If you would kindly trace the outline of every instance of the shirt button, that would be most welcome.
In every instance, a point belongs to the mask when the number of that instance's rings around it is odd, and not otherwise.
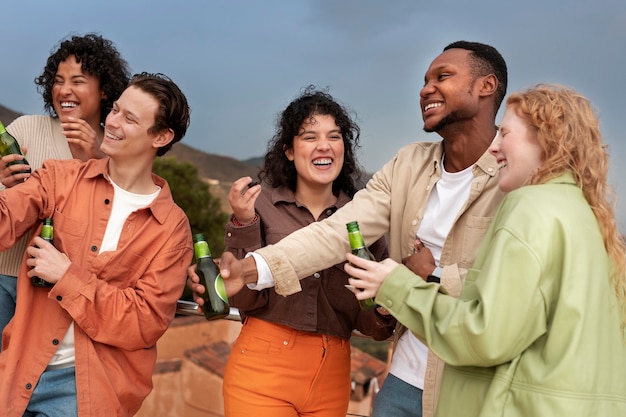
[[[488,170],[488,172],[492,172],[493,170],[493,168],[489,167]]]
[[[232,235],[229,231],[227,234],[228,237],[231,237]]]
[[[316,278],[320,278],[320,273],[317,272],[312,275]]]
[[[327,211],[326,209],[326,215],[330,216],[332,214],[332,210],[328,209]]]
[[[104,200],[104,204],[107,205],[111,202],[110,201],[108,198]]]
[[[91,245],[91,251],[93,252],[97,251],[98,247],[97,249],[97,246],[93,245],[92,247]]]
[[[286,341],[283,341],[283,343],[286,347],[288,345],[288,341],[284,340]]]
[[[413,227],[414,226],[417,225],[417,220],[414,219],[412,222]]]
[[[61,295],[57,295],[56,297],[57,301],[62,301],[62,296]]]
[[[53,339],[52,343],[54,344],[52,345],[57,345],[59,344],[59,340],[57,339]]]
[[[25,386],[26,389],[29,390],[32,388],[32,384],[31,383],[27,383]]]

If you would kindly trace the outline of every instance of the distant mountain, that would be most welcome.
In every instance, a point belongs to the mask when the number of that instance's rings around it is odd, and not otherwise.
[[[22,114],[17,112],[16,112],[4,106],[0,105],[0,120],[5,126],[9,124],[16,118]]]
[[[166,157],[174,157],[181,161],[193,163],[197,168],[201,177],[208,180],[217,180],[225,185],[230,186],[231,182],[243,176],[255,176],[260,168],[253,162],[249,163],[232,158],[208,153],[195,149],[185,144],[184,141],[174,145],[171,151],[166,154]],[[22,114],[0,105],[0,119],[5,126],[9,124],[16,118]]]

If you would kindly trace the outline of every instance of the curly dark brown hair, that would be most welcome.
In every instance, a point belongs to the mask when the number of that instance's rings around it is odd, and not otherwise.
[[[57,48],[49,57],[41,75],[35,78],[37,89],[43,98],[45,111],[52,116],[57,116],[53,106],[52,91],[59,64],[72,55],[76,56],[76,61],[82,64],[82,71],[99,79],[100,86],[106,98],[102,98],[100,120],[103,124],[106,117],[112,107],[113,102],[117,100],[128,84],[130,77],[130,73],[127,62],[123,59],[112,42],[95,33],[90,33],[83,36],[75,35],[60,41]]]
[[[316,115],[328,115],[334,117],[336,125],[340,128],[344,144],[344,163],[338,176],[333,182],[333,191],[336,195],[340,189],[352,197],[357,190],[357,185],[362,175],[362,171],[355,157],[355,151],[359,148],[360,128],[350,116],[349,111],[336,101],[328,93],[317,88],[313,85],[308,85],[299,96],[293,100],[279,116],[276,123],[276,132],[268,145],[267,152],[264,158],[264,165],[259,174],[259,179],[275,188],[282,186],[288,187],[295,192],[297,177],[297,172],[293,161],[289,161],[285,154],[285,150],[292,148],[294,139],[299,133],[304,122]]]

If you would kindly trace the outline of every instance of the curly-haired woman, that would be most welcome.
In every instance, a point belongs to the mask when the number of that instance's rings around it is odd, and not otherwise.
[[[63,39],[48,58],[42,73],[34,80],[44,102],[44,108],[48,115],[27,115],[19,117],[8,126],[7,130],[16,137],[23,149],[27,151],[27,159],[31,169],[38,169],[46,159],[79,159],[85,161],[91,158],[100,158],[105,155],[100,151],[104,121],[114,102],[126,87],[130,78],[130,72],[126,63],[112,42],[95,33],[82,36],[76,35]],[[16,277],[26,246],[31,237],[28,233],[9,250],[0,253],[0,332],[12,318],[15,309],[16,291]],[[21,158],[18,154],[0,158],[0,190],[11,187],[26,180],[30,174],[19,172],[29,168],[22,164],[6,165]]]

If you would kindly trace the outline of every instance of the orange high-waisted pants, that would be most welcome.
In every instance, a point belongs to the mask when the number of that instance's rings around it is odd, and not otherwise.
[[[226,366],[223,386],[225,417],[286,417],[305,416],[328,417],[345,417],[348,409],[351,387],[350,342],[336,337],[299,331],[248,316],[243,326],[240,334],[232,349]]]

